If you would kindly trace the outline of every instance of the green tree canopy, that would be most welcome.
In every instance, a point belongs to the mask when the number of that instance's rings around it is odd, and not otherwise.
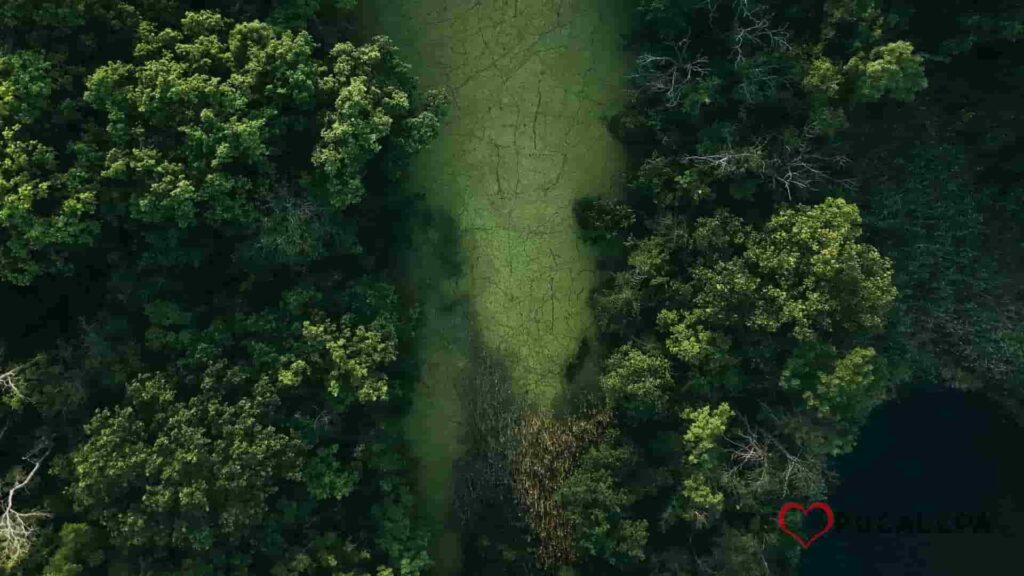
[[[42,354],[1,358],[0,373],[17,375],[18,391],[0,404],[0,430],[10,425],[13,450],[0,464],[19,475],[17,462],[37,446],[47,447],[37,479],[45,488],[20,502],[21,510],[44,504],[48,521],[37,523],[14,574],[127,573],[134,570],[163,574],[418,574],[429,565],[424,534],[414,519],[399,431],[392,425],[408,384],[398,358],[410,335],[412,315],[377,265],[393,235],[390,208],[399,192],[391,186],[409,158],[435,135],[443,102],[436,94],[419,94],[409,70],[387,38],[322,46],[306,31],[257,21],[239,22],[213,11],[189,12],[174,26],[148,21],[118,2],[83,2],[37,17],[66,19],[65,28],[88,24],[106,9],[123,16],[128,32],[102,48],[119,57],[84,69],[65,67],[69,53],[0,48],[0,288],[87,293],[52,341],[37,337]],[[47,117],[61,99],[60,114]]]

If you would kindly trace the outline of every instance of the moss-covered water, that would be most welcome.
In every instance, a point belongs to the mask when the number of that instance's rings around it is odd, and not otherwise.
[[[416,230],[414,246],[405,263],[424,315],[418,346],[423,372],[406,429],[419,464],[421,502],[438,533],[433,550],[442,574],[458,573],[458,538],[448,522],[451,500],[452,464],[459,454],[460,403],[455,384],[469,373],[471,346],[497,354],[508,368],[514,387],[542,405],[551,405],[561,388],[566,366],[593,325],[587,299],[595,280],[594,254],[579,240],[572,214],[572,202],[580,196],[613,194],[620,186],[625,153],[606,131],[606,118],[621,106],[628,63],[622,41],[630,9],[627,0],[367,0],[364,4],[364,21],[373,31],[393,37],[425,88],[444,88],[453,99],[450,113],[433,148],[417,156],[406,183],[425,196],[435,215]]]

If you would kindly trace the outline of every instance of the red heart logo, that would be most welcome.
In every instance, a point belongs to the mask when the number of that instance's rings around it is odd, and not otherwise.
[[[792,502],[787,502],[780,508],[777,519],[778,524],[781,530],[792,537],[799,542],[804,549],[807,549],[812,543],[830,530],[834,524],[834,515],[832,509],[827,503],[821,502],[815,502],[805,509],[802,505]],[[785,520],[786,514],[795,509],[800,510],[805,517],[812,511],[816,509],[821,510],[826,514],[826,526],[821,530],[812,536],[809,540],[805,541],[798,535],[787,528]]]

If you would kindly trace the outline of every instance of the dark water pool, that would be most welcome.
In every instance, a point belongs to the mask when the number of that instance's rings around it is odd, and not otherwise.
[[[817,541],[804,556],[800,576],[892,575],[897,576],[991,576],[1024,575],[1024,430],[1008,419],[995,404],[978,394],[950,391],[920,392],[877,409],[864,430],[857,448],[837,463],[843,481],[829,502],[837,515],[836,529]]]

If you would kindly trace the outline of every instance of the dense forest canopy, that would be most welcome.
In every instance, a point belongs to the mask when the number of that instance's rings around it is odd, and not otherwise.
[[[390,39],[357,39],[352,0],[209,1],[10,0],[0,10],[0,575],[416,575],[428,571],[427,534],[416,521],[409,463],[398,427],[417,369],[409,354],[416,304],[399,295],[393,252],[415,202],[395,185],[410,157],[436,137],[446,102],[439,93],[421,91]],[[479,390],[460,467],[460,508],[467,573],[551,574],[571,565],[579,574],[696,575],[790,574],[799,566],[799,549],[764,518],[783,501],[824,500],[835,483],[831,459],[852,450],[871,410],[921,383],[984,391],[1024,423],[1024,293],[1024,157],[1016,137],[1024,128],[1024,7],[1012,0],[637,0],[629,103],[609,124],[631,155],[628,182],[620,199],[586,198],[574,207],[582,236],[600,252],[603,283],[591,298],[599,333],[580,347],[600,352],[600,368],[590,382],[577,378],[556,413],[543,412],[510,391],[500,362],[483,362],[464,385]]]
[[[884,400],[922,382],[986,391],[1023,418],[1020,374],[1024,364],[1020,322],[1021,200],[1019,151],[1021,64],[1024,12],[1013,2],[954,3],[843,0],[807,1],[639,1],[639,22],[631,43],[637,54],[632,101],[612,125],[632,152],[636,173],[622,201],[585,200],[576,208],[586,235],[608,254],[608,278],[593,300],[609,354],[596,398],[615,416],[618,449],[634,453],[631,467],[606,466],[605,512],[576,530],[583,565],[599,573],[674,574],[790,574],[798,558],[792,546],[768,521],[746,525],[735,518],[768,518],[782,500],[809,501],[824,498],[833,482],[829,458],[851,451],[868,413]],[[639,521],[647,527],[643,538],[600,528]],[[589,477],[570,475],[560,490],[582,490]],[[567,515],[579,504],[565,500]]]
[[[409,378],[397,359],[411,328],[411,311],[398,298],[387,270],[390,214],[399,200],[391,185],[408,157],[436,133],[442,101],[435,95],[418,93],[411,75],[386,37],[361,44],[326,41],[345,27],[317,35],[305,29],[319,9],[334,19],[348,3],[285,2],[259,8],[189,11],[179,2],[91,2],[7,3],[0,11],[0,120],[3,124],[0,169],[0,293],[4,308],[2,409],[4,515],[0,524],[0,566],[11,574],[368,574],[415,574],[428,565],[424,534],[413,525],[406,467],[391,415],[402,405]]]

